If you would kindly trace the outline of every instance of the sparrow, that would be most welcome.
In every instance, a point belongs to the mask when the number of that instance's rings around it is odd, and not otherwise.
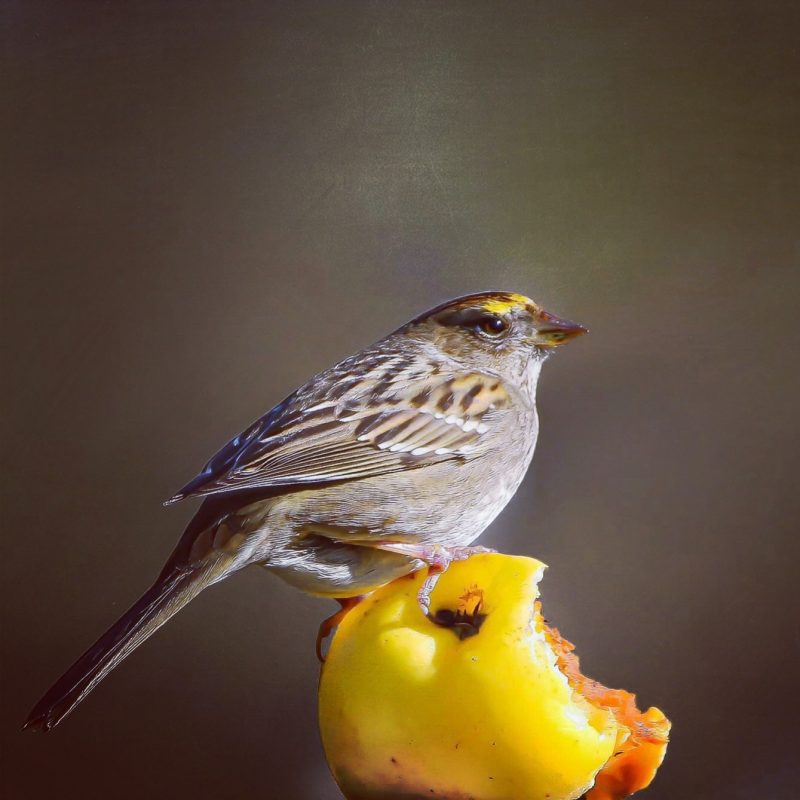
[[[117,665],[201,591],[251,565],[261,566],[308,594],[340,600],[342,611],[326,620],[319,633],[322,638],[354,601],[389,581],[427,566],[430,570],[418,600],[427,613],[436,576],[452,561],[485,549],[471,546],[515,494],[532,459],[538,435],[536,389],[542,367],[554,348],[587,331],[584,327],[549,313],[525,296],[506,292],[484,292],[453,299],[422,314],[370,346],[316,375],[227,443],[167,504],[194,497],[204,499],[155,581],[142,597],[68,669],[31,711],[24,727],[47,732],[65,718]]]

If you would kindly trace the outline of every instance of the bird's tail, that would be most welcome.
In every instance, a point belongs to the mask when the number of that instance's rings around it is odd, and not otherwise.
[[[193,568],[177,568],[170,572],[165,571],[147,592],[67,670],[36,705],[29,715],[23,727],[45,732],[59,724],[94,688],[112,670],[168,620],[205,588],[223,577],[230,567],[231,559],[220,554],[216,559]]]

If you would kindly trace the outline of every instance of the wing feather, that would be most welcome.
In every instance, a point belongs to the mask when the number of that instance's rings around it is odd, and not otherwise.
[[[374,357],[361,365],[350,359],[324,373],[288,398],[230,442],[211,459],[202,472],[168,502],[173,502],[191,495],[209,495],[244,489],[309,485],[348,480],[422,467],[446,459],[467,458],[479,451],[487,430],[511,399],[496,376],[443,369],[421,380],[408,371],[414,360]]]

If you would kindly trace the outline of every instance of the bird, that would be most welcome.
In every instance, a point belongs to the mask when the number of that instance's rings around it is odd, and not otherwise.
[[[251,565],[261,566],[307,594],[339,600],[342,610],[321,625],[321,637],[357,599],[394,579],[428,566],[430,575],[420,595],[420,605],[427,611],[433,581],[450,562],[486,549],[471,546],[514,496],[531,462],[539,430],[535,395],[542,366],[556,347],[588,331],[585,327],[556,316],[521,294],[491,290],[459,297],[428,310],[366,348],[319,373],[224,445],[192,480],[166,501],[166,506],[191,497],[203,500],[151,588],[62,675],[31,711],[23,727],[42,732],[56,727],[116,666],[201,591]]]

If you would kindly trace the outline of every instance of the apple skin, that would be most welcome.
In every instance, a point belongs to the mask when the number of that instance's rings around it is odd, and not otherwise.
[[[396,580],[376,591],[348,613],[338,628],[321,672],[319,691],[319,722],[326,757],[336,780],[348,800],[403,800],[438,797],[450,800],[574,800],[588,791],[627,733],[610,710],[591,704],[575,691],[559,669],[535,604],[545,565],[533,558],[489,553],[451,564],[433,591],[431,611],[442,619],[465,623],[441,627],[424,616],[416,600],[425,572]]]

